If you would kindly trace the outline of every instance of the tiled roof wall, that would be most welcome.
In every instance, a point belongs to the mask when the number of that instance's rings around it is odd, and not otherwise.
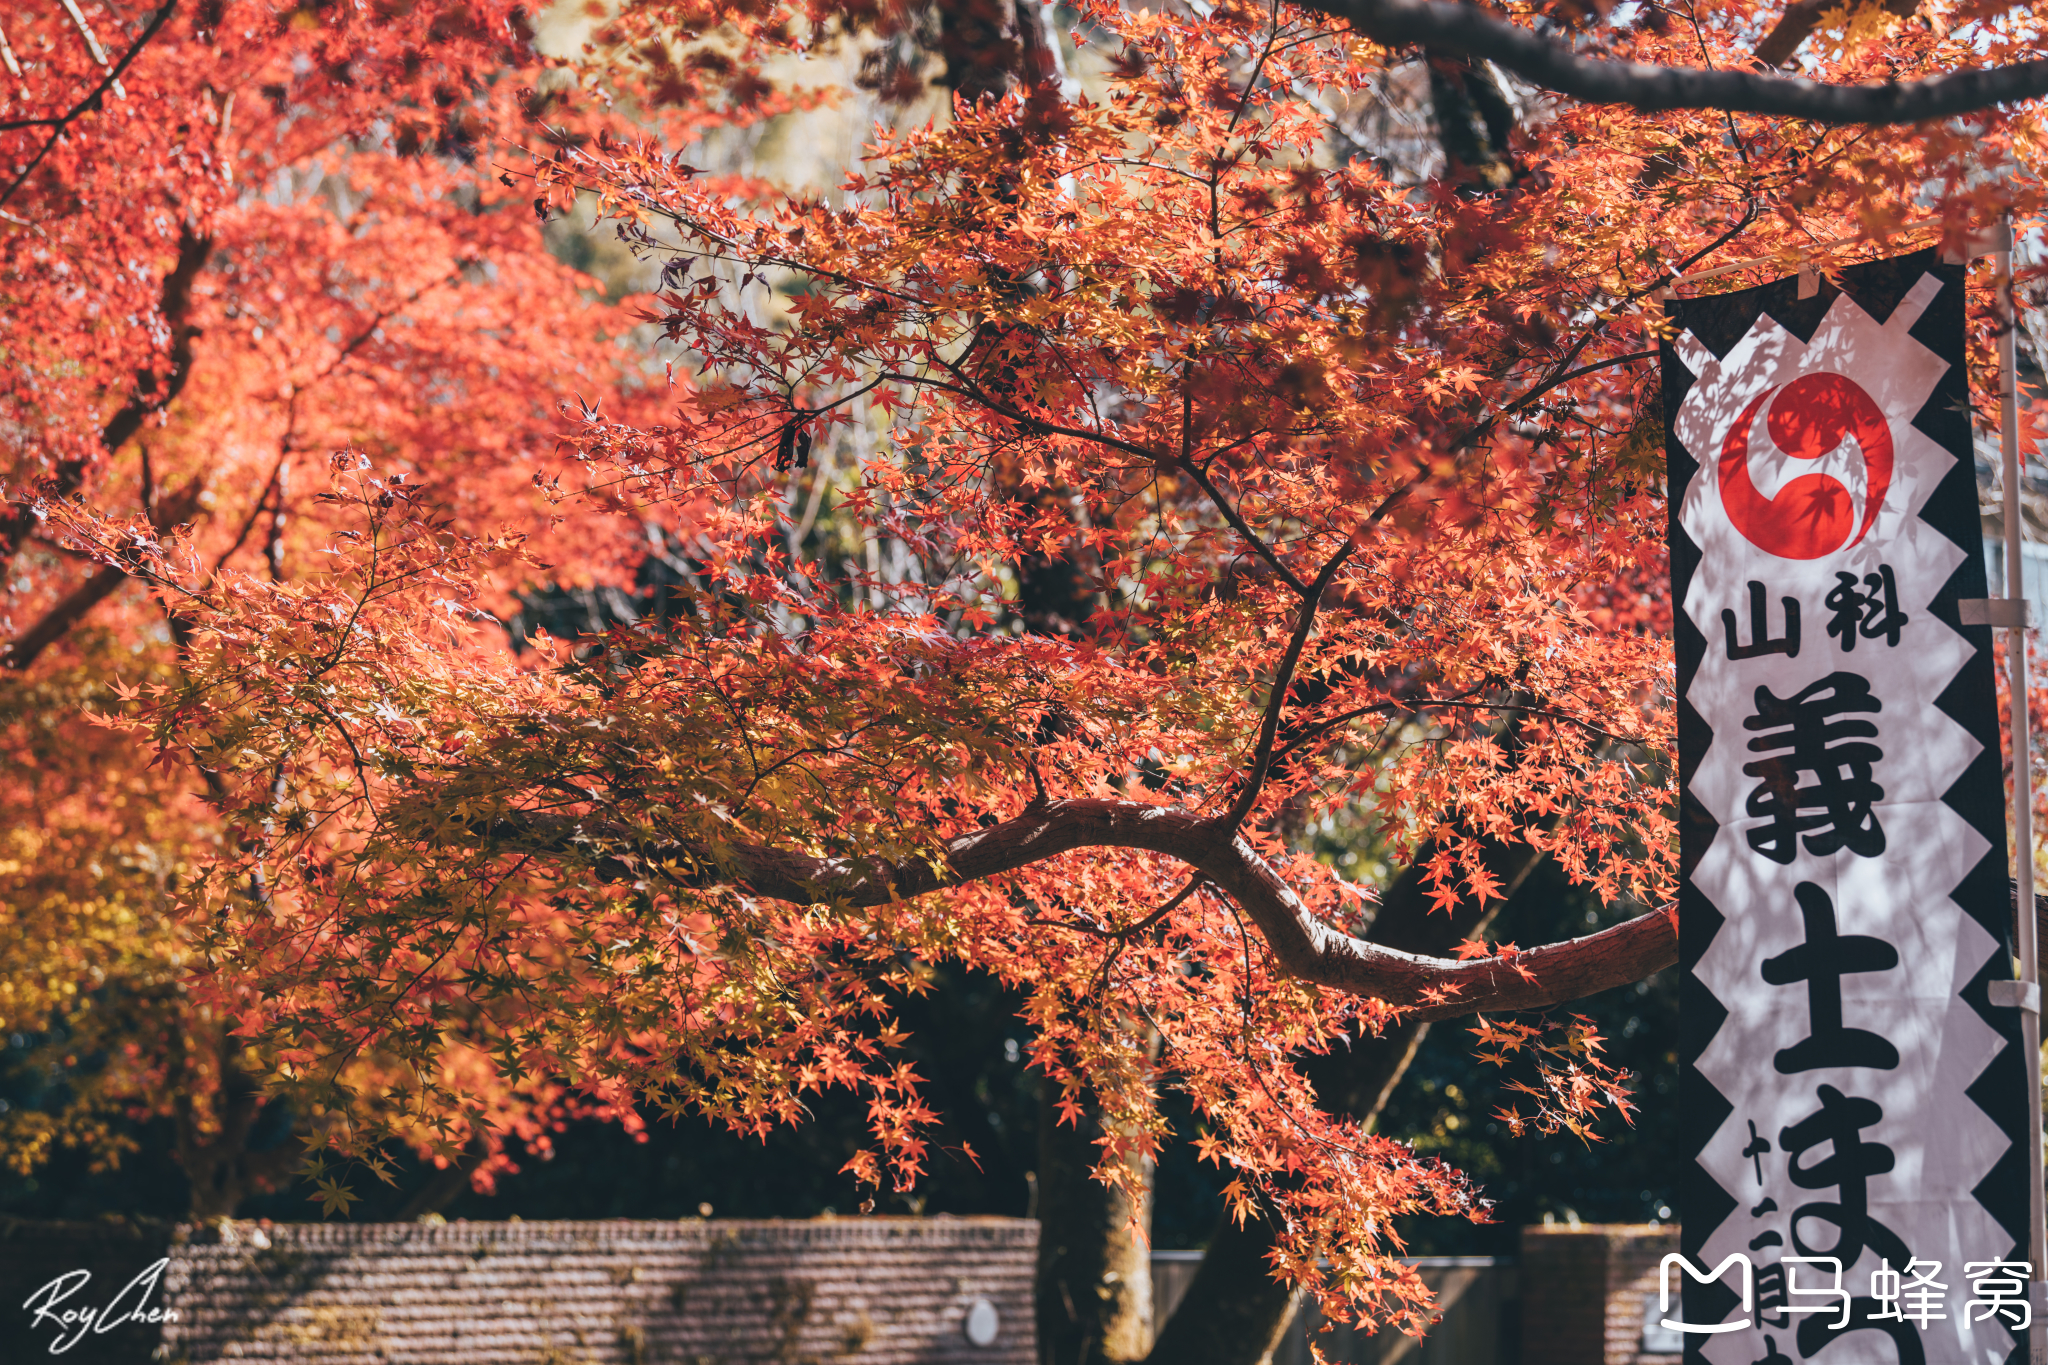
[[[862,1218],[811,1221],[592,1222],[227,1226],[222,1231],[196,1230],[171,1249],[161,1300],[179,1319],[162,1327],[162,1357],[171,1361],[319,1362],[323,1365],[510,1364],[722,1365],[842,1362],[846,1365],[1031,1365],[1035,1357],[1030,1297],[1037,1224],[1023,1220]],[[0,1241],[0,1272],[13,1303],[48,1276],[6,1256]],[[966,1317],[981,1299],[994,1309],[998,1328],[989,1346],[975,1346],[965,1332]],[[100,1285],[96,1302],[110,1296],[140,1264]],[[44,1264],[83,1249],[69,1245]],[[125,1328],[138,1346],[146,1329]]]

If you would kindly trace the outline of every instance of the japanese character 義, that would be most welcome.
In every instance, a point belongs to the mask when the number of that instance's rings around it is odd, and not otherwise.
[[[1851,713],[1874,713],[1883,709],[1865,677],[1838,671],[1787,698],[1779,698],[1767,687],[1756,688],[1756,714],[1743,722],[1746,729],[1761,732],[1747,747],[1766,756],[1742,767],[1745,775],[1762,779],[1745,805],[1749,815],[1770,821],[1746,832],[1750,847],[1776,862],[1791,863],[1801,836],[1808,852],[1824,857],[1844,848],[1866,858],[1882,854],[1886,838],[1872,808],[1885,792],[1872,778],[1874,766],[1882,758],[1876,725],[1868,720],[1839,718]],[[1810,774],[1813,781],[1801,786],[1801,774]]]

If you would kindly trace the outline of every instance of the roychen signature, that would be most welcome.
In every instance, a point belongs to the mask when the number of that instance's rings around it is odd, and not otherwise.
[[[48,1350],[53,1355],[68,1351],[89,1331],[97,1335],[129,1323],[157,1324],[178,1321],[177,1310],[146,1307],[150,1295],[156,1288],[169,1262],[166,1256],[138,1273],[105,1307],[96,1310],[90,1306],[58,1307],[84,1289],[91,1279],[91,1271],[83,1269],[66,1272],[38,1289],[24,1302],[24,1308],[34,1312],[31,1331],[47,1323],[56,1327],[57,1333]]]

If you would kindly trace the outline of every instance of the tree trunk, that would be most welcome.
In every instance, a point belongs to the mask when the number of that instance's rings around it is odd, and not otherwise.
[[[1042,1365],[1100,1365],[1144,1359],[1150,1339],[1152,1311],[1149,1242],[1154,1164],[1146,1159],[1138,1173],[1143,1194],[1136,1208],[1128,1195],[1093,1178],[1102,1132],[1100,1116],[1091,1102],[1077,1124],[1060,1124],[1057,1086],[1047,1081],[1040,1089],[1038,1200],[1040,1229],[1035,1292],[1039,1355]]]
[[[233,1039],[224,1035],[216,1040],[220,1083],[212,1098],[216,1121],[212,1134],[203,1132],[189,1071],[175,1106],[175,1157],[190,1182],[190,1216],[196,1223],[234,1216],[242,1201],[250,1195],[274,1190],[287,1180],[298,1161],[303,1142],[291,1131],[288,1114],[265,1100],[258,1085],[235,1061],[237,1048]],[[276,1141],[266,1141],[282,1119],[285,1129]]]
[[[200,329],[188,322],[194,280],[211,255],[213,238],[197,236],[188,228],[181,231],[178,260],[164,280],[159,310],[170,337],[168,374],[160,380],[152,369],[138,370],[130,398],[106,421],[101,434],[102,451],[110,458],[141,429],[145,420],[168,407],[181,391],[191,370],[193,345]],[[39,523],[34,496],[8,507],[0,504],[0,570],[8,567]],[[80,489],[89,471],[89,460],[83,456],[61,460],[41,490],[45,497],[63,498]]]
[[[1514,126],[1513,108],[1485,63],[1426,50],[1432,110],[1445,160],[1445,180],[1469,194],[1503,189],[1515,179],[1508,145]]]
[[[970,103],[986,98],[998,98],[1019,83],[1037,85],[1056,73],[1059,59],[1048,51],[1048,36],[1036,13],[1036,0],[940,0],[936,7],[939,23],[939,47],[946,66],[940,80],[948,90]]]

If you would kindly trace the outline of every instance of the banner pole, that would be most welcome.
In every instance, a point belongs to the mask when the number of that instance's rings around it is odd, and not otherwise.
[[[2022,1045],[2028,1070],[2029,1196],[2029,1255],[2033,1312],[2029,1335],[2029,1365],[2048,1365],[2048,1277],[2048,1221],[2044,1221],[2042,1078],[2039,996],[2026,989],[2040,979],[2035,901],[2026,609],[2021,607],[2008,636],[2008,653],[2014,804],[2015,901],[2022,998],[2031,994],[2032,1007],[2021,1005]],[[2014,291],[2012,226],[2009,213],[2004,222],[2002,249],[1996,253],[1996,292],[2000,317],[2000,405],[2006,598],[2020,603],[2027,600],[2022,549],[2016,367],[2017,303]]]

